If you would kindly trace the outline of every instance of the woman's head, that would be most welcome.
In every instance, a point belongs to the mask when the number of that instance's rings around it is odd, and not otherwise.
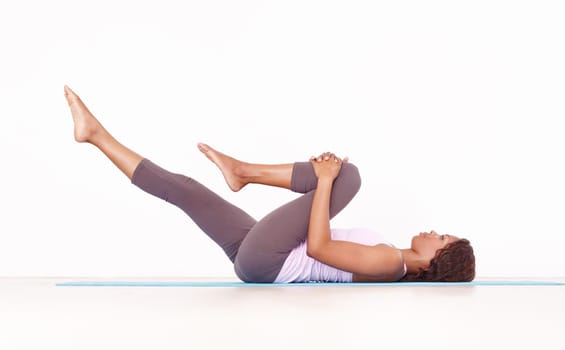
[[[427,233],[421,233],[412,239],[411,249],[420,256],[429,260],[429,266],[414,273],[407,274],[401,281],[418,281],[441,282],[465,282],[472,281],[475,276],[475,259],[473,249],[468,240],[451,235],[439,235],[434,231]]]

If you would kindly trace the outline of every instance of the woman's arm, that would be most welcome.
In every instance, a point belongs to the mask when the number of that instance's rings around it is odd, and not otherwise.
[[[317,188],[314,195],[310,216],[307,243],[307,255],[327,265],[356,274],[373,277],[375,281],[393,281],[401,277],[403,272],[403,258],[399,251],[387,245],[368,246],[351,242],[334,240],[331,239],[329,209],[333,181],[338,174],[341,167],[341,160],[333,155],[321,161],[314,160],[313,164],[318,180]]]
[[[329,211],[329,207],[331,192],[333,185],[333,179],[327,176],[322,177],[318,177],[317,187],[314,196],[309,221],[309,229],[307,239],[307,254],[310,256],[321,250],[324,247],[331,241],[330,229],[329,220],[330,222]]]

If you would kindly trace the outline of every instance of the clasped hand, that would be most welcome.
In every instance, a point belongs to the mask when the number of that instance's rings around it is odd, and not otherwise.
[[[326,152],[317,157],[310,157],[310,161],[313,166],[315,173],[318,178],[326,178],[335,179],[338,175],[341,168],[343,162],[347,162],[349,157],[345,157],[343,160],[334,154],[330,152]]]

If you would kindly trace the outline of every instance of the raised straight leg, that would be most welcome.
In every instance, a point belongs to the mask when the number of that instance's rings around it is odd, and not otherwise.
[[[65,86],[65,93],[75,124],[74,134],[76,141],[90,143],[98,148],[139,188],[180,208],[213,240],[223,249],[232,262],[235,260],[241,243],[249,231],[255,225],[256,220],[239,208],[228,202],[195,180],[184,175],[172,173],[162,168],[124,146],[115,139],[90,112],[78,96],[69,87]]]
[[[78,95],[73,92],[66,84],[64,87],[65,96],[70,107],[72,116],[74,121],[74,137],[77,142],[84,142],[92,144],[101,150],[130,180],[134,171],[141,161],[143,157],[123,145],[114,138],[101,124],[88,109]]]

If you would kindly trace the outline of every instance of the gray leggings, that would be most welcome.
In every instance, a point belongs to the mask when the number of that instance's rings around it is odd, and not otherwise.
[[[134,171],[131,182],[143,190],[180,208],[213,240],[222,248],[233,263],[235,272],[243,282],[270,283],[275,280],[290,252],[307,238],[310,212],[317,181],[313,166],[308,162],[296,162],[293,166],[291,182],[291,190],[303,194],[297,198],[279,207],[258,221],[239,208],[228,202],[195,180],[184,175],[172,173],[162,168],[145,158]],[[340,173],[334,182],[330,203],[330,218],[338,214],[351,200],[360,188],[361,181],[357,167],[350,163],[343,163]]]

